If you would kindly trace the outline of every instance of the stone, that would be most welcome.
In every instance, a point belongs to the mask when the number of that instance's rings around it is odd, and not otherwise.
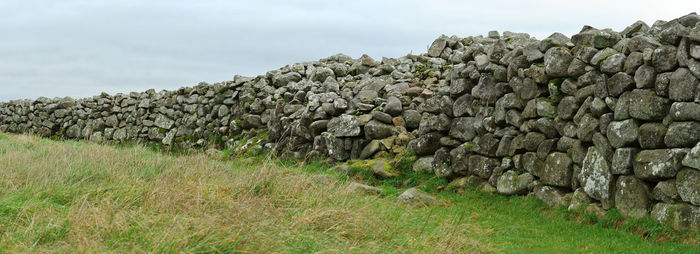
[[[691,149],[690,150],[683,159],[682,161],[682,165],[686,167],[688,167],[700,170],[700,142],[699,142]]]
[[[332,132],[335,137],[352,137],[359,136],[361,131],[358,119],[351,115],[344,114],[337,117],[332,118],[327,125],[328,132]]]
[[[691,147],[700,141],[700,122],[694,121],[690,121],[688,122],[675,122],[670,124],[667,132],[665,136],[664,141],[667,147]]]
[[[161,114],[158,114],[154,122],[154,125],[160,128],[165,129],[170,129],[174,126],[175,122],[166,116]]]
[[[653,150],[642,150],[636,155],[633,163],[634,175],[643,180],[656,181],[675,177],[677,173],[681,168],[681,162],[686,153],[686,152],[681,149],[657,149]]]
[[[601,63],[600,68],[601,71],[607,74],[611,74],[616,73],[623,71],[623,68],[626,57],[624,54],[620,53],[616,54],[614,54],[605,58]]]
[[[422,119],[421,115],[418,111],[414,110],[405,110],[402,114],[405,124],[406,127],[412,129],[418,128]]]
[[[436,132],[432,132],[420,136],[410,142],[409,145],[410,149],[418,156],[431,155],[438,149],[440,148],[440,139],[442,135]]]
[[[680,196],[678,194],[676,186],[676,179],[670,179],[670,180],[658,182],[658,183],[654,188],[652,192],[652,199],[660,201],[667,203],[675,203],[676,200],[680,200]]]
[[[591,198],[587,195],[583,189],[584,188],[579,188],[574,191],[574,192],[572,196],[570,204],[567,209],[568,210],[570,211],[582,209],[588,206],[592,202]]]
[[[477,119],[473,117],[462,117],[453,119],[449,133],[449,135],[460,140],[465,141],[471,141],[476,135],[476,129],[475,127],[477,123]]]
[[[636,155],[639,151],[639,148],[629,147],[624,148],[620,148],[616,149],[612,159],[611,172],[618,175],[627,174],[631,174],[633,171],[633,162]]]
[[[598,149],[594,147],[589,147],[585,157],[583,161],[581,171],[578,176],[578,179],[585,192],[591,197],[602,202],[604,205],[609,207],[612,203],[613,195],[613,191],[615,183],[615,178],[610,169],[610,166]]]
[[[646,149],[665,148],[664,139],[667,131],[667,127],[661,123],[652,122],[648,122],[641,125],[639,128],[638,142],[641,148]]]
[[[414,163],[412,167],[413,171],[416,172],[432,172],[433,156],[425,156],[417,159]]]
[[[389,124],[393,124],[393,120],[392,116],[386,113],[379,111],[371,111],[372,119],[383,123]]]
[[[538,186],[533,189],[534,196],[548,205],[548,207],[554,208],[562,206],[569,207],[570,200],[565,199],[565,194],[561,191],[553,187],[549,186]]]
[[[695,169],[687,168],[683,168],[678,174],[676,178],[676,185],[678,194],[682,200],[690,203],[694,205],[700,205],[700,171]]]
[[[676,52],[677,54],[676,47],[667,45],[663,45],[653,51],[652,64],[657,72],[663,72],[673,70],[677,65]]]
[[[557,108],[552,100],[546,99],[542,98],[544,99],[538,99],[536,103],[536,106],[537,114],[542,117],[547,117],[552,118],[556,117],[557,112]]]
[[[671,74],[668,90],[669,98],[674,101],[693,101],[695,93],[698,89],[700,82],[687,68],[679,68]]]
[[[401,101],[397,98],[393,96],[392,96],[388,98],[386,103],[382,111],[392,116],[397,116],[401,115],[402,111],[402,105]]]
[[[626,91],[634,89],[634,80],[631,76],[626,73],[622,72],[618,72],[608,79],[606,83],[608,92],[610,96],[617,97]]]
[[[549,154],[546,158],[543,171],[538,174],[542,183],[548,185],[560,187],[571,188],[571,181],[573,173],[573,163],[571,159],[564,153],[558,152],[554,152]]]
[[[355,182],[351,182],[346,188],[346,192],[351,193],[359,193],[373,195],[381,195],[383,194],[383,190],[379,188]]]
[[[562,98],[557,107],[557,116],[565,120],[572,120],[574,116],[579,108],[579,105],[575,97],[571,96],[567,96]]]
[[[414,206],[425,206],[429,207],[442,205],[442,203],[435,197],[427,193],[416,188],[410,188],[397,197],[397,202],[400,203],[409,205]]]
[[[519,174],[513,170],[509,170],[501,175],[498,179],[496,188],[499,194],[508,195],[522,194],[527,191],[527,186],[535,179],[532,175],[528,173]]]
[[[381,149],[381,145],[379,141],[377,140],[372,140],[364,147],[360,153],[360,159],[365,159],[369,158]]]
[[[634,77],[634,81],[636,85],[637,88],[650,88],[654,87],[656,76],[656,71],[652,66],[648,65],[642,65],[642,66],[638,68],[635,72]]]
[[[468,167],[472,173],[482,178],[487,179],[490,177],[493,171],[496,167],[500,166],[500,160],[479,155],[473,155],[467,158]]]
[[[700,207],[694,206],[684,203],[677,203],[673,204],[663,203],[657,203],[653,208],[651,212],[651,217],[656,220],[677,230],[696,230],[700,229]]]
[[[397,176],[397,175],[394,171],[392,166],[387,163],[384,159],[379,159],[372,161],[372,172],[377,176],[384,178],[389,178]]]
[[[629,105],[629,115],[634,118],[647,121],[656,121],[661,120],[668,114],[670,107],[670,101],[666,98],[656,96],[655,92],[640,89],[631,90],[629,97],[630,98]]]
[[[592,141],[593,136],[596,132],[598,129],[599,125],[599,121],[591,115],[589,114],[585,114],[581,119],[577,133],[577,137],[581,140],[585,142],[589,142]]]
[[[644,217],[648,213],[650,204],[649,195],[650,197],[649,188],[645,183],[633,176],[620,176],[617,181],[615,191],[615,206],[623,217],[640,218]]]
[[[561,48],[553,47],[545,51],[544,58],[544,64],[545,70],[548,76],[553,77],[564,77],[568,75],[567,71],[568,67],[573,59],[573,56],[569,52],[569,51]]]
[[[639,133],[639,128],[635,120],[631,119],[621,121],[614,121],[609,124],[606,134],[609,141],[612,146],[616,148],[619,148],[631,145],[637,140]]]
[[[252,114],[245,114],[242,116],[241,127],[244,129],[255,129],[260,127],[263,125],[262,121],[261,116]]]
[[[439,57],[446,46],[448,37],[444,35],[442,35],[434,41],[431,45],[428,50],[428,55],[432,57]]]
[[[392,134],[393,125],[386,124],[378,121],[376,120],[372,120],[365,124],[364,129],[366,139],[382,139],[391,136]]]
[[[694,102],[674,102],[671,106],[669,114],[674,121],[700,121],[700,103]]]

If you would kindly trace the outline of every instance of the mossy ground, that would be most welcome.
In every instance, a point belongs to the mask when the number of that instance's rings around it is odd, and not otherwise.
[[[0,253],[30,252],[121,252],[290,253],[330,252],[373,253],[469,253],[492,252],[523,253],[598,253],[619,252],[642,253],[698,253],[698,233],[682,232],[670,236],[665,228],[650,220],[624,221],[612,209],[602,221],[580,213],[547,209],[543,203],[533,198],[491,195],[468,188],[462,192],[438,191],[447,182],[429,174],[414,173],[409,169],[414,157],[406,156],[392,160],[393,167],[402,174],[399,178],[377,179],[361,165],[351,166],[351,174],[341,174],[319,160],[304,162],[268,158],[263,155],[230,160],[204,153],[172,154],[157,152],[141,145],[118,147],[71,141],[55,141],[20,135],[0,134]],[[411,207],[398,204],[394,200],[403,190],[417,185],[446,202],[442,207]],[[381,197],[346,192],[345,188],[352,181],[360,181],[381,187],[385,192]]]

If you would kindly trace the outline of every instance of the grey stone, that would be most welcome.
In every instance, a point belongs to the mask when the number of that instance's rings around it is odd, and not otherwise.
[[[631,119],[621,121],[614,121],[609,124],[607,132],[606,132],[608,140],[613,147],[618,148],[631,145],[637,140],[639,133],[639,128],[635,120]]]
[[[634,118],[647,121],[661,120],[668,114],[670,107],[670,101],[666,98],[656,96],[655,92],[640,89],[636,89],[630,92],[629,111],[629,115]]]
[[[490,177],[493,171],[496,167],[500,166],[500,160],[483,156],[477,155],[473,155],[468,158],[468,166],[471,172],[476,175],[482,178],[487,179]]]
[[[405,110],[402,114],[405,124],[406,127],[412,129],[418,128],[422,119],[421,115],[418,111],[414,110]]]
[[[420,156],[429,155],[433,154],[436,150],[440,148],[440,139],[442,135],[436,132],[432,132],[420,136],[410,142],[409,145],[410,149],[417,155]]]
[[[545,165],[543,170],[541,174],[539,174],[540,180],[543,184],[561,187],[565,187],[570,188],[573,171],[572,167],[573,163],[571,159],[564,153],[556,152],[549,154],[546,158]]]
[[[527,186],[535,179],[532,175],[528,173],[518,174],[515,171],[511,170],[502,174],[498,179],[496,187],[498,193],[505,195],[521,194],[527,191]]]
[[[613,195],[613,191],[615,183],[615,179],[610,169],[610,165],[599,151],[594,147],[589,147],[586,155],[583,161],[581,170],[578,179],[585,192],[591,197],[602,202],[604,205],[609,207],[612,203]]]
[[[691,147],[700,141],[700,122],[694,121],[689,121],[687,122],[677,122],[671,123],[666,134],[664,139],[664,143],[669,147]]]
[[[579,107],[579,106],[574,96],[567,96],[563,98],[562,98],[557,107],[557,116],[565,120],[571,120],[576,113]]]
[[[158,116],[157,114],[155,121],[154,120],[154,125],[160,128],[167,129],[171,129],[173,126],[175,122],[175,121],[172,120],[164,115],[160,114]]]
[[[414,206],[425,206],[429,207],[434,206],[440,206],[442,203],[435,197],[427,193],[416,188],[410,188],[397,197],[397,202],[400,203],[409,205]]]
[[[652,194],[653,199],[667,203],[673,203],[677,200],[680,200],[680,196],[678,194],[676,186],[676,182],[675,178],[670,180],[664,181],[659,182],[653,189]]]
[[[634,89],[634,81],[632,77],[626,73],[622,72],[618,72],[611,77],[607,81],[607,86],[608,92],[610,96],[617,97],[626,91]]]
[[[620,176],[617,181],[615,195],[615,206],[623,217],[640,218],[644,217],[648,212],[650,204],[649,196],[650,196],[648,185],[633,176]]]
[[[651,211],[651,217],[664,224],[668,225],[677,230],[696,230],[700,229],[700,207],[689,205],[690,204],[680,203],[671,204],[665,203],[657,203]]]
[[[650,88],[654,87],[656,75],[656,71],[652,66],[648,65],[642,65],[642,66],[638,68],[635,72],[634,77],[634,81],[636,85],[637,88]]]
[[[544,56],[544,64],[545,70],[548,76],[553,77],[563,77],[567,75],[567,70],[573,58],[573,56],[566,50],[554,47],[547,50]]]
[[[628,147],[626,148],[620,148],[616,149],[614,155],[613,155],[611,171],[614,174],[631,174],[633,171],[633,162],[636,155],[639,151],[639,148]]]
[[[476,128],[474,127],[478,120],[473,117],[461,117],[453,119],[449,134],[453,137],[463,141],[469,141],[473,139],[476,135]]]
[[[700,205],[700,171],[695,169],[685,168],[679,172],[676,179],[676,183],[677,191],[679,195],[682,200],[690,203],[696,205]]]
[[[653,51],[652,63],[655,68],[657,72],[663,72],[673,70],[677,66],[676,51],[676,47],[667,45],[663,45]]]
[[[381,145],[379,141],[377,140],[372,140],[361,150],[360,155],[360,159],[365,159],[369,158],[381,149]]]
[[[392,124],[393,123],[393,119],[392,116],[386,113],[380,111],[376,111],[376,110],[371,112],[372,118],[374,120],[384,123],[388,124]]]
[[[244,129],[253,129],[258,128],[262,126],[262,121],[260,116],[259,115],[249,114],[244,114],[241,119],[242,121],[241,127]]]
[[[604,59],[601,64],[600,69],[603,73],[611,74],[623,71],[624,63],[626,59],[625,55],[621,53],[617,53],[619,54],[614,54]]]
[[[417,159],[414,163],[412,168],[414,172],[432,172],[433,156],[425,156]]]
[[[699,83],[698,79],[686,68],[679,68],[671,75],[668,89],[669,99],[676,101],[693,101],[695,93],[698,89]]]
[[[638,142],[641,148],[646,149],[662,148],[665,146],[664,141],[665,135],[666,137],[667,127],[661,123],[651,122],[642,124],[639,128]]]
[[[390,114],[392,116],[396,116],[401,115],[402,111],[402,105],[401,101],[397,98],[392,96],[388,98],[385,107],[383,108],[383,112]]]
[[[688,167],[698,169],[700,170],[700,142],[699,142],[688,152],[682,161],[682,165]]]
[[[360,135],[361,128],[360,130],[359,122],[357,118],[351,115],[344,114],[337,117],[332,118],[327,125],[328,132],[332,132],[335,137],[352,137]]]
[[[681,162],[686,153],[686,152],[681,149],[656,149],[654,150],[643,150],[636,154],[633,164],[634,172],[637,177],[644,180],[656,181],[675,177],[677,173],[681,168]]]
[[[587,207],[592,202],[590,197],[586,194],[583,188],[578,188],[573,193],[569,207],[567,208],[569,211],[581,209]]]
[[[549,206],[553,208],[563,206],[568,207],[570,202],[566,198],[565,194],[561,191],[557,189],[550,186],[538,186],[533,189],[534,196],[542,201]]]
[[[383,194],[383,190],[379,188],[355,182],[351,182],[346,188],[346,192],[353,193],[360,193],[374,195],[381,195]]]
[[[678,121],[700,121],[700,103],[694,102],[674,102],[671,106],[669,114],[673,120]]]

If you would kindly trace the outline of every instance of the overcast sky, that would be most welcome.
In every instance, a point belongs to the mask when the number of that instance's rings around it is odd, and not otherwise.
[[[122,92],[168,89],[194,85],[200,81],[213,82],[232,79],[235,74],[254,76],[295,62],[312,61],[341,52],[356,58],[365,52],[376,59],[383,57],[398,57],[411,53],[424,53],[431,42],[441,34],[464,36],[487,34],[489,30],[526,32],[540,39],[559,31],[569,36],[578,32],[583,25],[620,30],[640,19],[651,25],[656,19],[669,20],[700,9],[700,1],[454,1],[447,0],[431,1],[400,0],[396,1],[269,1],[85,0],[44,0],[1,0],[0,5],[0,101],[23,98],[70,96],[85,97],[107,92],[111,94]]]

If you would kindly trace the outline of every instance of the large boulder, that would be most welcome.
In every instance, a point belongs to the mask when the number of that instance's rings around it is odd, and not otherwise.
[[[615,195],[615,205],[622,216],[626,217],[639,218],[643,217],[647,214],[650,204],[650,196],[649,187],[642,181],[633,176],[620,176],[617,181]]]
[[[611,171],[609,163],[605,159],[603,155],[594,147],[589,147],[586,155],[582,164],[581,171],[578,176],[578,179],[585,192],[591,197],[597,200],[600,200],[602,204],[609,207],[612,203],[615,180],[614,176]]]
[[[646,180],[656,181],[675,177],[678,172],[681,168],[681,162],[686,153],[683,149],[657,149],[653,150],[643,150],[636,155],[633,164],[634,174],[641,179]]]
[[[679,195],[682,200],[696,205],[700,205],[700,171],[693,169],[689,168],[685,168],[679,172],[676,179],[676,184],[677,190]]]
[[[559,152],[555,152],[548,155],[545,161],[545,165],[543,171],[538,174],[542,183],[548,185],[570,188],[573,174],[573,163],[571,159],[564,153]]]

